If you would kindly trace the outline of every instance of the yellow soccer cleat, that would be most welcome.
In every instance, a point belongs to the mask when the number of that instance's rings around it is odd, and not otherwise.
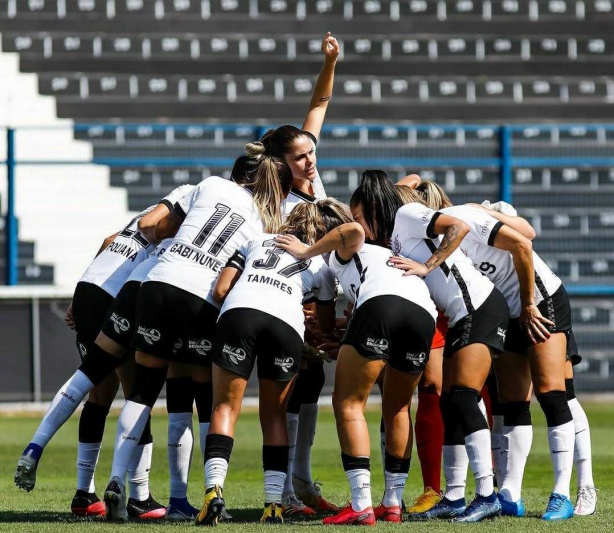
[[[426,487],[423,494],[417,497],[412,506],[407,509],[407,512],[410,514],[422,513],[429,510],[441,501],[441,495],[433,490],[431,487]]]
[[[216,485],[206,491],[202,507],[195,520],[195,525],[206,525],[213,526],[217,524],[225,509],[225,502],[222,496],[222,489]]]
[[[277,524],[283,524],[282,510],[282,506],[275,503],[271,503],[267,504],[265,502],[265,506],[263,514],[260,520],[260,523]]]

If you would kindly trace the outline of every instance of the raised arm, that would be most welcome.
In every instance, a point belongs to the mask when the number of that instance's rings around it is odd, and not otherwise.
[[[329,31],[323,39],[321,49],[325,56],[324,63],[316,82],[312,95],[308,112],[302,126],[302,129],[309,132],[318,138],[324,121],[329,101],[332,95],[336,62],[339,54],[339,44]]]
[[[333,229],[322,238],[311,246],[307,247],[293,235],[278,235],[276,238],[277,246],[288,251],[295,257],[302,260],[311,258],[329,252],[336,251],[341,259],[345,261],[350,259],[362,248],[365,238],[364,230],[360,224],[356,222],[351,222],[339,226]]]

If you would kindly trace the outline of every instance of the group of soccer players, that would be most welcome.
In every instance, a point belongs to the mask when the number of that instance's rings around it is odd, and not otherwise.
[[[196,186],[180,186],[107,239],[76,288],[66,322],[75,329],[82,364],[59,391],[18,463],[14,481],[21,488],[32,491],[44,447],[87,395],[79,426],[77,491],[70,508],[79,516],[106,515],[109,520],[146,519],[194,520],[206,526],[230,519],[222,491],[234,442],[234,430],[248,378],[257,364],[263,439],[264,501],[263,522],[280,522],[285,517],[330,514],[323,523],[371,525],[377,520],[400,522],[413,441],[410,405],[417,387],[416,441],[426,490],[408,510],[410,519],[473,522],[498,515],[525,516],[521,482],[532,438],[529,404],[533,390],[546,416],[555,482],[543,519],[558,520],[595,512],[596,496],[592,474],[588,421],[574,394],[571,365],[579,359],[572,332],[569,300],[561,281],[532,250],[533,229],[506,204],[453,206],[440,186],[412,174],[394,186],[383,171],[366,171],[348,206],[326,197],[316,169],[315,148],[332,91],[338,44],[329,33],[321,43],[325,58],[302,129],[287,125],[268,132],[236,160],[229,180],[211,176]],[[343,466],[351,489],[351,503],[342,510],[326,500],[311,476],[310,458],[317,417],[317,404],[324,382],[322,358],[337,358],[333,399]],[[168,507],[155,502],[148,489],[152,443],[149,414],[166,382],[171,493]],[[386,486],[381,505],[373,507],[370,486],[370,442],[363,410],[375,382],[382,389],[382,454]],[[127,400],[118,421],[111,477],[101,502],[96,495],[94,479],[107,413],[121,382]],[[193,450],[192,405],[197,405],[206,492],[200,512],[187,501],[188,474]],[[350,302],[347,324],[334,315],[337,282]],[[476,480],[476,498],[466,506],[465,488],[468,465]],[[575,510],[570,501],[570,481],[574,457],[578,471],[578,494]],[[440,495],[441,458],[447,486]],[[493,404],[488,416],[483,396]],[[493,462],[499,491],[494,490]]]

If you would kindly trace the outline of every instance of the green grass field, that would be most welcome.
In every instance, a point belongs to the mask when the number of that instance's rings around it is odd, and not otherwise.
[[[16,461],[39,421],[39,416],[0,417],[0,532],[58,532],[136,530],[156,532],[192,528],[192,524],[110,524],[98,519],[90,520],[76,519],[70,514],[69,507],[74,490],[77,420],[75,416],[56,436],[45,452],[39,469],[36,488],[30,494],[19,490],[13,484],[13,474]],[[545,506],[552,482],[544,419],[538,409],[534,409],[535,437],[525,479],[524,497],[529,516],[523,519],[502,518],[470,526],[440,522],[427,523],[377,524],[379,530],[399,529],[432,533],[463,530],[470,527],[472,532],[489,531],[539,532],[543,531],[578,532],[614,532],[614,406],[586,403],[585,407],[591,424],[593,441],[593,456],[596,484],[599,490],[598,514],[590,517],[575,518],[563,523],[545,523],[539,518]],[[268,528],[257,523],[262,507],[261,437],[256,412],[246,410],[239,421],[234,451],[225,490],[228,508],[235,517],[235,522],[218,526],[219,531],[240,529],[247,532],[258,531]],[[314,475],[322,481],[325,496],[340,505],[348,500],[349,492],[342,468],[332,412],[322,408],[320,417],[313,458]],[[161,413],[154,417],[153,427],[155,443],[154,461],[151,476],[151,492],[161,503],[166,503],[168,496],[168,477],[166,463],[166,417]],[[376,501],[384,489],[378,449],[379,416],[375,409],[368,413],[372,439],[373,496]],[[105,441],[97,474],[97,493],[101,495],[109,475],[116,418],[108,419]],[[203,469],[195,451],[189,494],[190,501],[196,506],[201,506]],[[287,522],[282,526],[273,526],[276,532],[324,530],[320,520]],[[411,469],[405,499],[409,501],[421,492],[420,468],[416,458]],[[468,496],[473,497],[473,485],[469,479]],[[575,478],[572,490],[575,496]]]

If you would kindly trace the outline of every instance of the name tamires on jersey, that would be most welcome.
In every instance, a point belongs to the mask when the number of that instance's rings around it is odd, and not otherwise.
[[[255,309],[272,315],[284,321],[296,330],[302,338],[304,334],[304,317],[302,306],[305,296],[310,295],[321,301],[331,301],[336,296],[335,281],[334,277],[322,258],[318,256],[308,260],[298,260],[289,253],[275,245],[275,235],[264,234],[243,244],[229,260],[228,265],[243,272],[233,288],[229,293],[222,307],[221,314],[230,309],[237,308],[246,308]]]
[[[263,232],[263,225],[251,194],[248,190],[231,181],[211,175],[175,204],[175,210],[184,220],[172,242],[149,273],[145,281],[157,281],[172,285],[207,300],[210,304],[220,307],[212,298],[212,289],[217,276],[232,253],[247,240]]]

